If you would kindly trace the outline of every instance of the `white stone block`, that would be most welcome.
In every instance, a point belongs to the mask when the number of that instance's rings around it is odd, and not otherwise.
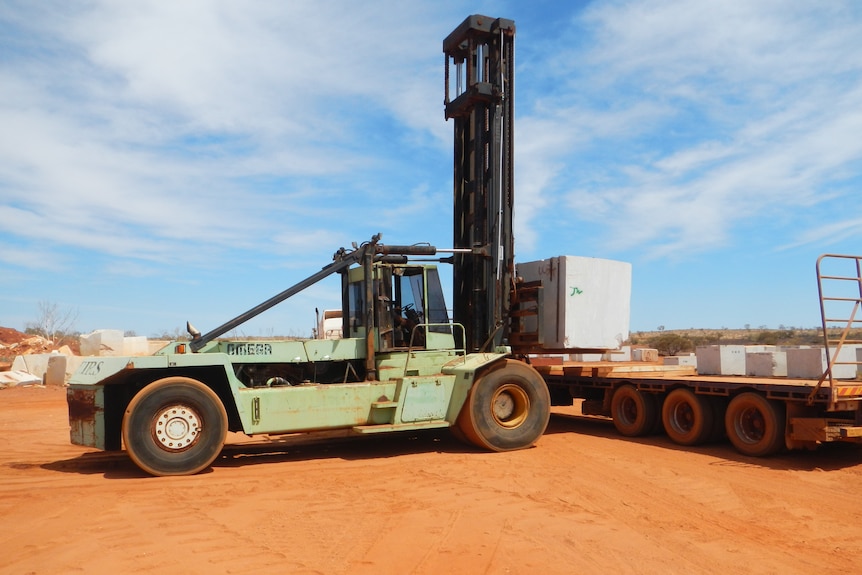
[[[697,367],[697,358],[693,353],[688,355],[678,356],[669,356],[663,358],[663,365],[689,366]]]
[[[0,388],[30,385],[38,385],[42,383],[42,379],[25,371],[11,370],[13,371],[4,371],[0,372]]]
[[[765,352],[778,351],[777,346],[773,345],[745,345],[745,353],[756,353]]]
[[[48,361],[52,354],[29,354],[16,356],[12,364],[11,371],[21,371],[29,373],[42,379],[48,368]]]
[[[572,361],[581,362],[597,362],[603,360],[603,354],[597,353],[589,353],[585,354],[570,354]]]
[[[124,340],[123,331],[115,330],[101,329],[85,335],[80,335],[80,352],[82,356],[121,356],[124,352]]]
[[[631,285],[631,264],[619,261],[575,256],[561,256],[548,259],[518,264],[515,272],[526,281],[540,281],[543,288],[542,324],[543,328],[542,338],[547,349],[619,349],[629,336]],[[535,318],[526,317],[525,327],[529,332],[536,329]]]
[[[603,357],[604,360],[609,361],[628,362],[632,360],[632,350],[630,345],[624,345],[620,350],[610,351],[605,353]]]
[[[818,379],[825,371],[827,363],[824,348],[798,348],[796,349],[787,349],[786,353],[787,365],[787,374],[789,378],[812,379]]]
[[[130,337],[124,337],[123,342],[123,351],[122,355],[127,356],[140,356],[149,355],[149,346],[147,338],[144,336],[132,336]]]
[[[713,345],[697,347],[696,349],[697,365],[699,374],[710,375],[745,375],[745,346],[741,345]]]
[[[826,370],[829,362],[826,352],[824,348],[809,348],[805,349],[788,349],[788,376],[793,378],[814,379],[819,379]],[[858,361],[860,345],[844,345],[840,350],[833,365],[832,376],[835,379],[845,380],[857,378],[858,367],[855,362]]]
[[[653,363],[659,361],[659,355],[657,349],[647,348],[638,348],[633,350],[632,356],[634,361],[649,362]]]
[[[170,342],[166,340],[148,340],[148,350],[146,355],[152,355],[167,346]]]
[[[33,354],[18,356],[13,360],[12,370],[21,372],[25,372],[37,377],[48,385],[63,385],[80,362],[80,358],[54,352],[55,353]]]
[[[60,354],[52,354],[48,359],[46,371],[44,377],[44,384],[50,386],[62,386],[65,384],[67,364],[67,356]]]
[[[776,351],[763,351],[761,352],[750,352],[746,353],[746,374],[750,376],[759,377],[786,377],[788,372],[787,367],[787,353]]]
[[[833,366],[833,378],[838,379],[855,379],[857,374],[857,365],[856,365],[858,350],[860,346],[856,345],[845,345],[841,347],[836,360],[839,364]]]

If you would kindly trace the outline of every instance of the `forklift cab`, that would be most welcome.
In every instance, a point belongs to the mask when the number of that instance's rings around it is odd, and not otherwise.
[[[375,348],[378,352],[402,349],[450,349],[454,347],[454,337],[444,299],[438,271],[435,265],[390,264],[377,262],[371,266],[371,278],[366,278],[366,268],[362,266],[350,269],[345,275],[346,283],[343,316],[345,320],[344,332],[351,338],[364,338],[370,329],[375,330]]]

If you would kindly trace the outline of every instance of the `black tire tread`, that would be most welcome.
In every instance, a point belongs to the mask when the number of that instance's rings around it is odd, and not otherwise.
[[[550,418],[550,395],[543,379],[533,368],[519,361],[509,359],[490,371],[482,375],[474,383],[468,395],[455,425],[457,429],[456,436],[460,435],[476,446],[493,451],[506,451],[530,447],[539,439],[546,429]],[[528,395],[530,402],[529,411],[525,421],[515,428],[505,428],[496,423],[491,413],[491,399],[495,391],[503,385],[515,383]]]
[[[654,394],[640,391],[633,384],[623,384],[615,390],[611,401],[611,413],[614,426],[620,434],[629,437],[638,437],[651,434],[656,431],[660,417],[659,398]],[[633,402],[636,407],[636,416],[633,422],[627,422],[623,409],[627,401]]]
[[[122,426],[123,441],[128,454],[135,464],[146,472],[156,476],[189,475],[197,473],[210,466],[221,451],[226,438],[228,424],[226,412],[222,403],[214,391],[199,381],[184,377],[168,377],[149,384],[137,393],[130,402],[124,415]],[[200,412],[204,432],[197,444],[184,452],[169,453],[160,448],[153,439],[150,429],[153,417],[158,410],[170,404],[183,401],[188,402]]]

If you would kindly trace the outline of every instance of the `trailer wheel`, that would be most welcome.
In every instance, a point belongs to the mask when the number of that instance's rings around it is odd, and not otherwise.
[[[630,384],[621,385],[614,393],[611,402],[611,413],[614,426],[620,434],[630,437],[644,436],[654,432],[659,418],[659,403],[657,397],[653,394],[640,391],[634,386]]]
[[[725,426],[728,437],[736,449],[744,455],[759,457],[773,454],[779,451],[784,445],[786,414],[784,407],[781,403],[769,400],[757,393],[751,392],[745,392],[733,398],[728,405],[725,417]]]
[[[210,388],[198,381],[183,377],[169,377],[157,381],[145,387],[132,399],[127,408],[122,422],[122,434],[125,447],[130,457],[141,469],[155,476],[188,475],[197,473],[210,465],[219,454],[224,444],[228,427],[226,412],[219,398]]]
[[[506,451],[524,448],[533,445],[545,431],[550,417],[550,396],[546,384],[534,369],[519,361],[506,360],[505,365],[482,376],[475,382],[470,391],[453,430],[457,436],[461,433],[471,444],[494,451]]]
[[[669,438],[677,444],[690,446],[700,444],[711,438],[714,428],[714,411],[709,399],[695,394],[688,388],[679,388],[670,392],[664,402],[662,413],[662,419],[665,430]]]

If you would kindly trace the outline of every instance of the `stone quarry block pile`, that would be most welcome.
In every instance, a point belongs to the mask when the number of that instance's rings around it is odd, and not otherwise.
[[[140,356],[152,353],[150,343],[146,337],[135,336],[131,337],[124,336],[123,331],[103,329],[82,335],[71,345],[58,345],[43,337],[25,334],[11,328],[0,327],[0,387],[7,387],[25,385],[64,385],[82,362],[84,357],[95,356]]]

